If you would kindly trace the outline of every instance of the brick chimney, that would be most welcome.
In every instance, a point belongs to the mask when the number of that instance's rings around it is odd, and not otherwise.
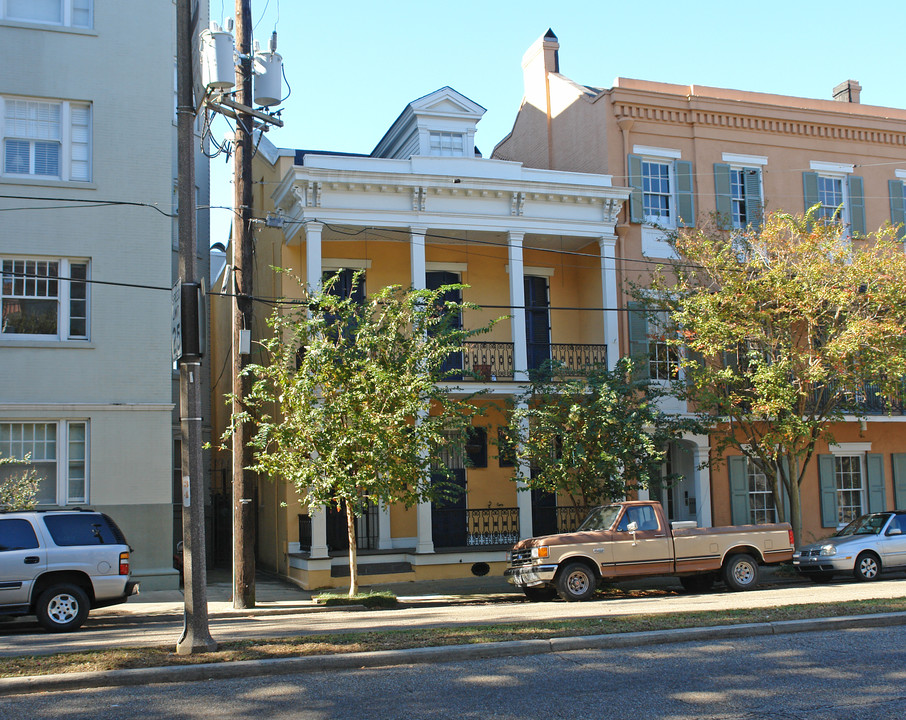
[[[855,80],[849,79],[833,88],[833,99],[837,101],[860,104],[860,99],[861,85]]]

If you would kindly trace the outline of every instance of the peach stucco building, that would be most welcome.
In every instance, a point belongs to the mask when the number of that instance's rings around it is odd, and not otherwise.
[[[525,95],[510,134],[499,143],[491,157],[559,171],[609,174],[615,184],[633,188],[632,199],[623,206],[616,228],[617,306],[631,309],[627,282],[644,282],[652,262],[671,256],[663,230],[700,223],[716,212],[742,228],[765,209],[801,212],[819,203],[828,216],[842,205],[842,219],[852,233],[872,232],[887,223],[903,223],[906,174],[906,110],[862,105],[860,83],[848,79],[828,93],[828,99],[811,99],[690,85],[677,85],[618,77],[611,87],[584,85],[561,73],[558,40],[549,30],[523,56]],[[906,507],[906,425],[902,398],[883,403],[866,394],[868,420],[848,422],[835,430],[836,444],[822,446],[802,489],[804,542],[830,534],[839,522],[863,511]],[[693,503],[698,520],[720,525],[773,520],[772,500],[764,495],[765,483],[740,457],[713,465],[708,483],[682,482],[662,494],[672,518],[676,518]],[[620,353],[633,353],[650,340],[637,315],[628,311],[619,322]],[[699,448],[692,443],[679,443],[671,451],[672,463]],[[650,363],[652,375],[671,372],[669,356]]]

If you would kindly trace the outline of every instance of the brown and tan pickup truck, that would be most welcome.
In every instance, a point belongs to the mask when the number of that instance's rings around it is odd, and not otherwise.
[[[628,501],[597,507],[592,511],[576,532],[523,539],[513,547],[505,575],[510,583],[522,589],[530,600],[549,600],[558,595],[565,600],[578,601],[590,598],[601,583],[652,576],[677,576],[685,589],[698,592],[707,591],[719,577],[730,590],[747,590],[757,586],[759,566],[791,561],[794,547],[789,523],[705,528],[698,528],[692,523],[669,523],[659,501]]]

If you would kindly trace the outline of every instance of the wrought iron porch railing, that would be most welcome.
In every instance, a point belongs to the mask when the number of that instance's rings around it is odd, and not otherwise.
[[[432,512],[432,520],[435,526],[433,540],[436,548],[443,548],[467,546],[510,546],[519,540],[519,508],[490,508],[474,509],[433,507]]]

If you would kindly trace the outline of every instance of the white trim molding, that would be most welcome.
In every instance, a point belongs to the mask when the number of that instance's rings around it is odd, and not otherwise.
[[[633,145],[633,154],[644,156],[663,158],[681,159],[682,155],[681,151],[676,149],[639,145]]]
[[[768,158],[764,156],[757,156],[723,152],[722,155],[722,161],[731,165],[750,166],[763,166],[768,164]]]
[[[852,174],[854,170],[854,165],[852,164],[817,161],[810,161],[810,170],[822,173],[847,174]]]
[[[835,456],[848,456],[863,455],[871,451],[872,442],[844,442],[846,443],[833,444],[829,445],[828,449],[831,454]]]

